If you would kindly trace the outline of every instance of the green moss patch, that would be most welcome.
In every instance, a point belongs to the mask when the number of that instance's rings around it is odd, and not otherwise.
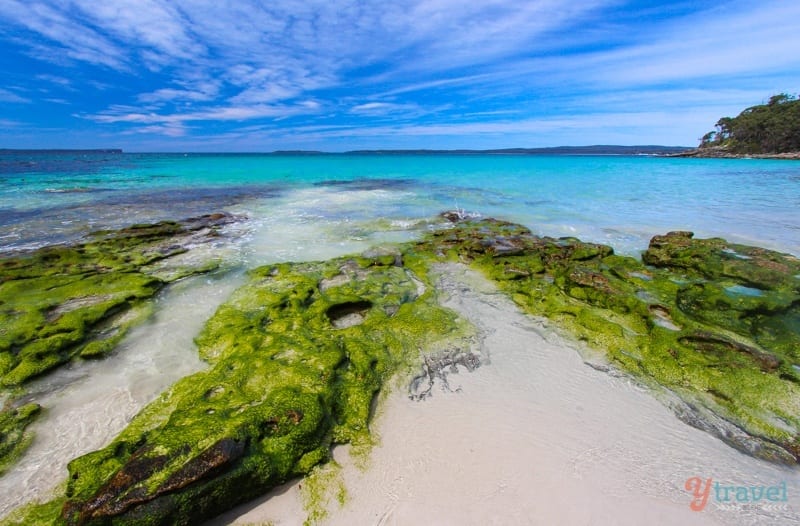
[[[415,362],[421,349],[461,334],[464,328],[452,312],[439,307],[428,286],[403,265],[401,258],[340,258],[323,263],[269,265],[252,271],[248,282],[220,307],[197,338],[200,354],[209,364],[209,369],[183,379],[147,408],[107,447],[70,462],[66,503],[57,521],[72,524],[194,523],[256,496],[327,461],[332,443],[370,444],[369,415],[377,392],[395,373]]]
[[[612,248],[571,238],[557,239],[533,236],[525,227],[496,220],[462,220],[460,214],[449,227],[432,233],[423,240],[359,256],[315,263],[269,265],[251,271],[249,281],[216,311],[197,338],[200,354],[210,368],[179,381],[143,410],[109,446],[71,461],[64,498],[25,512],[62,524],[193,524],[217,514],[327,462],[332,444],[349,443],[360,449],[371,444],[369,425],[375,397],[396,373],[420,361],[419,350],[434,345],[446,346],[469,331],[455,315],[437,304],[429,274],[433,262],[454,258],[479,268],[528,313],[546,316],[607,357],[608,361],[647,384],[677,394],[684,402],[678,416],[712,433],[729,425],[737,432],[717,435],[739,449],[771,461],[795,463],[800,453],[800,367],[797,359],[799,262],[790,256],[715,240],[696,240],[687,232],[655,237],[642,261],[613,254]],[[346,498],[343,488],[332,483],[325,493],[312,483],[307,498],[312,520],[322,512],[319,502]],[[311,482],[329,481],[319,470]]]
[[[676,232],[654,237],[641,262],[633,258],[615,255],[610,247],[582,242],[573,238],[555,239],[535,236],[522,226],[495,220],[457,221],[451,228],[434,233],[416,249],[466,261],[480,269],[527,312],[549,317],[578,338],[606,355],[608,360],[650,385],[664,387],[678,394],[691,407],[698,404],[745,433],[718,433],[719,437],[741,450],[772,461],[795,463],[800,455],[800,287],[800,262],[792,256],[759,248],[729,243],[721,239],[696,240],[690,232]]]
[[[191,247],[212,240],[220,227],[234,220],[233,216],[216,214],[177,222],[164,222],[151,225],[136,225],[125,229],[91,234],[85,243],[67,246],[53,246],[0,258],[0,398],[8,402],[0,415],[0,466],[8,465],[24,448],[31,438],[23,431],[31,419],[19,417],[21,409],[9,409],[13,404],[9,399],[23,391],[25,382],[78,358],[95,358],[104,356],[114,348],[129,328],[145,319],[150,313],[150,299],[167,284],[182,277],[216,268],[219,262],[206,260],[184,261],[179,265],[172,264],[176,257],[187,253]]]

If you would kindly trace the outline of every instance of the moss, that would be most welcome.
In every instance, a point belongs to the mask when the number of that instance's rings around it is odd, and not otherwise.
[[[344,486],[321,481],[332,444],[351,443],[358,452],[372,444],[369,426],[374,401],[392,377],[418,359],[418,350],[465,333],[464,323],[436,303],[430,274],[431,262],[447,259],[468,262],[483,272],[527,312],[546,316],[646,384],[663,387],[743,429],[770,448],[750,450],[774,461],[793,457],[798,451],[800,380],[794,367],[798,317],[795,282],[781,277],[777,271],[800,274],[796,259],[757,249],[730,245],[723,240],[695,240],[687,232],[655,237],[645,262],[613,254],[611,248],[570,239],[539,238],[523,227],[497,220],[463,221],[392,251],[315,263],[270,265],[250,271],[249,281],[216,311],[197,338],[199,352],[210,368],[179,381],[144,409],[109,446],[70,462],[66,500],[57,522],[72,524],[191,524],[209,517],[299,475],[316,473],[310,480],[309,521],[320,520],[334,492],[338,501],[345,498]],[[751,275],[743,265],[729,259],[731,249],[757,266]],[[749,292],[756,285],[761,293],[740,301],[729,293]]]
[[[335,461],[327,464],[315,467],[303,481],[301,487],[301,496],[307,515],[304,525],[311,526],[318,523],[327,517],[331,506],[335,503],[340,507],[344,505],[347,499],[347,492],[341,476],[341,468]]]
[[[209,369],[183,379],[145,410],[108,447],[71,461],[62,521],[69,524],[101,524],[110,519],[124,523],[146,518],[153,523],[195,522],[257,495],[328,460],[333,443],[351,443],[360,448],[370,444],[369,423],[374,399],[389,379],[416,359],[420,348],[459,335],[462,327],[453,313],[438,306],[430,285],[393,258],[344,258],[322,263],[272,265],[253,270],[247,283],[222,305],[196,338],[201,356],[209,363]]]
[[[153,296],[171,281],[218,267],[218,262],[202,259],[174,264],[174,256],[186,253],[189,247],[211,238],[218,227],[234,219],[230,216],[218,214],[176,222],[166,222],[90,234],[85,242],[70,246],[51,246],[25,253],[0,257],[0,388],[6,398],[20,396],[27,381],[78,358],[99,358],[112,351],[130,328],[148,317]],[[27,434],[14,433],[14,448],[0,447],[0,464],[7,466],[31,439]],[[171,264],[170,273],[163,270]]]
[[[796,277],[800,271],[800,262],[791,255],[730,243],[722,239],[694,239],[690,232],[676,232],[654,237],[642,260],[612,254],[610,247],[584,243],[574,238],[551,239],[533,236],[524,229],[499,221],[460,221],[444,232],[434,233],[416,246],[418,251],[468,262],[482,271],[527,312],[548,317],[579,339],[605,354],[609,360],[651,386],[672,389],[690,403],[700,403],[719,416],[748,432],[753,439],[778,444],[785,449],[781,460],[797,459],[800,451],[800,374],[800,297]],[[775,461],[771,450],[763,454]]]
[[[96,357],[107,353],[133,323],[144,317],[125,317],[124,313],[141,308],[144,301],[150,298],[168,283],[194,273],[205,272],[218,266],[218,262],[199,261],[187,263],[165,274],[159,264],[187,251],[186,244],[194,243],[220,225],[231,220],[230,216],[216,215],[193,219],[182,222],[166,222],[92,234],[89,241],[73,246],[50,246],[28,253],[0,258],[0,386],[17,386],[78,356]]]
[[[40,405],[33,403],[29,403],[19,407],[4,407],[0,413],[0,476],[17,459],[26,448],[32,438],[27,429],[41,410]]]
[[[58,498],[42,503],[33,503],[22,507],[14,511],[0,521],[0,526],[50,526],[56,522],[64,502],[64,498]]]

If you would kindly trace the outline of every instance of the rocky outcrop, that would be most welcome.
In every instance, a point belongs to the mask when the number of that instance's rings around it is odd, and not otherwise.
[[[446,372],[460,366],[470,370],[481,363],[463,344],[469,330],[454,314],[438,305],[428,271],[441,260],[459,260],[483,271],[526,312],[544,316],[608,358],[592,366],[612,372],[623,370],[651,388],[683,421],[711,433],[744,452],[773,462],[796,463],[800,454],[800,361],[798,340],[800,264],[793,256],[729,243],[721,239],[697,240],[687,231],[654,237],[642,260],[616,255],[610,247],[569,238],[538,237],[522,226],[498,220],[475,220],[460,212],[444,216],[447,223],[418,242],[326,262],[272,265],[253,270],[247,283],[216,311],[196,340],[208,369],[181,380],[143,410],[109,446],[71,461],[65,495],[28,515],[63,524],[193,524],[256,496],[326,460],[333,443],[368,444],[370,416],[375,396],[395,373],[423,362],[423,371],[412,378],[409,395],[425,399],[435,381],[447,385]],[[418,351],[438,344],[437,351],[421,357]]]
[[[716,158],[739,159],[765,159],[788,160],[800,160],[800,152],[772,153],[755,153],[751,154],[735,153],[721,147],[701,147],[682,152],[667,154],[664,156],[671,157],[696,158]]]
[[[483,270],[525,310],[533,314],[546,316],[606,355],[608,361],[654,388],[674,392],[682,401],[681,417],[751,455],[782,463],[796,463],[800,455],[800,417],[796,409],[800,403],[800,261],[793,256],[759,248],[729,243],[722,239],[694,239],[692,232],[673,232],[653,238],[641,260],[615,255],[611,248],[568,238],[557,239],[535,236],[521,226],[494,220],[456,220],[453,228],[436,232],[423,245],[426,251],[461,259]]]
[[[95,232],[83,243],[69,246],[52,246],[29,252],[5,255],[0,260],[0,405],[0,470],[22,451],[31,438],[24,431],[38,411],[32,409],[37,406],[16,401],[28,380],[77,359],[101,357],[113,349],[129,328],[145,319],[149,312],[149,300],[166,285],[180,278],[216,269],[220,262],[215,259],[187,257],[198,247],[215,240],[221,227],[237,219],[229,214],[212,214],[183,221],[131,226],[122,230]]]
[[[418,287],[426,278],[416,276],[391,253],[308,264],[267,266],[253,271],[248,282],[217,310],[197,339],[200,353],[210,368],[182,380],[140,414],[122,434],[106,448],[70,462],[65,504],[57,521],[67,524],[138,524],[145,518],[152,524],[194,524],[240,502],[253,498],[327,460],[332,443],[369,444],[369,417],[375,395],[396,371],[417,361],[420,349],[458,334],[462,330],[453,313],[438,306],[429,287]]]

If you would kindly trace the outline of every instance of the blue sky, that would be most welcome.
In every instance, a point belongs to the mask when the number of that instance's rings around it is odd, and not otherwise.
[[[603,144],[693,145],[721,116],[731,116],[780,92],[798,93],[800,86],[800,1],[630,2],[615,0],[475,0],[273,0],[260,2],[247,0],[0,0],[0,148],[71,148],[118,147],[130,151],[270,151],[280,149],[314,149],[336,151],[363,148],[484,148]]]

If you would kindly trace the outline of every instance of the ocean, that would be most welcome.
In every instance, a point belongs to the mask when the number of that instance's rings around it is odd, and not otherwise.
[[[89,231],[225,211],[241,216],[217,251],[227,260],[226,272],[180,280],[158,296],[152,319],[131,331],[114,354],[103,360],[78,363],[32,382],[28,393],[47,410],[33,427],[37,437],[26,455],[0,479],[0,517],[21,503],[44,497],[64,479],[68,460],[103,446],[146,404],[176,380],[203,368],[192,340],[217,307],[242,283],[245,270],[271,262],[325,259],[367,249],[375,244],[416,239],[440,212],[451,209],[523,223],[538,235],[569,236],[610,245],[619,253],[638,256],[652,236],[674,230],[692,230],[699,237],[716,236],[800,255],[800,163],[788,161],[659,158],[644,156],[130,154],[101,153],[0,154],[0,251],[5,253],[78,240]],[[368,467],[352,466],[344,447],[334,451],[349,502],[320,522],[327,524],[545,524],[800,524],[800,472],[742,455],[709,435],[682,423],[644,388],[624,377],[611,376],[584,365],[577,344],[551,330],[545,321],[528,319],[477,277],[454,271],[442,281],[443,300],[482,330],[489,364],[458,378],[458,393],[437,393],[430,401],[413,402],[401,393],[389,397],[377,414],[374,429],[378,441]],[[711,503],[703,513],[690,511],[686,482],[695,477],[740,487],[786,486],[789,499],[773,507]],[[303,524],[302,485],[296,480],[261,501],[224,514],[215,524],[246,523]]]
[[[519,222],[541,235],[578,237],[584,240],[610,244],[620,253],[635,254],[645,248],[651,235],[672,230],[692,230],[699,236],[718,236],[800,255],[800,164],[785,161],[659,158],[640,156],[411,155],[103,154],[53,154],[0,154],[0,251],[73,240],[90,230],[165,219],[183,218],[224,209],[244,214],[257,223],[319,223],[329,229],[340,224],[342,241],[352,240],[355,224],[368,231],[377,220],[409,224],[453,208]]]

